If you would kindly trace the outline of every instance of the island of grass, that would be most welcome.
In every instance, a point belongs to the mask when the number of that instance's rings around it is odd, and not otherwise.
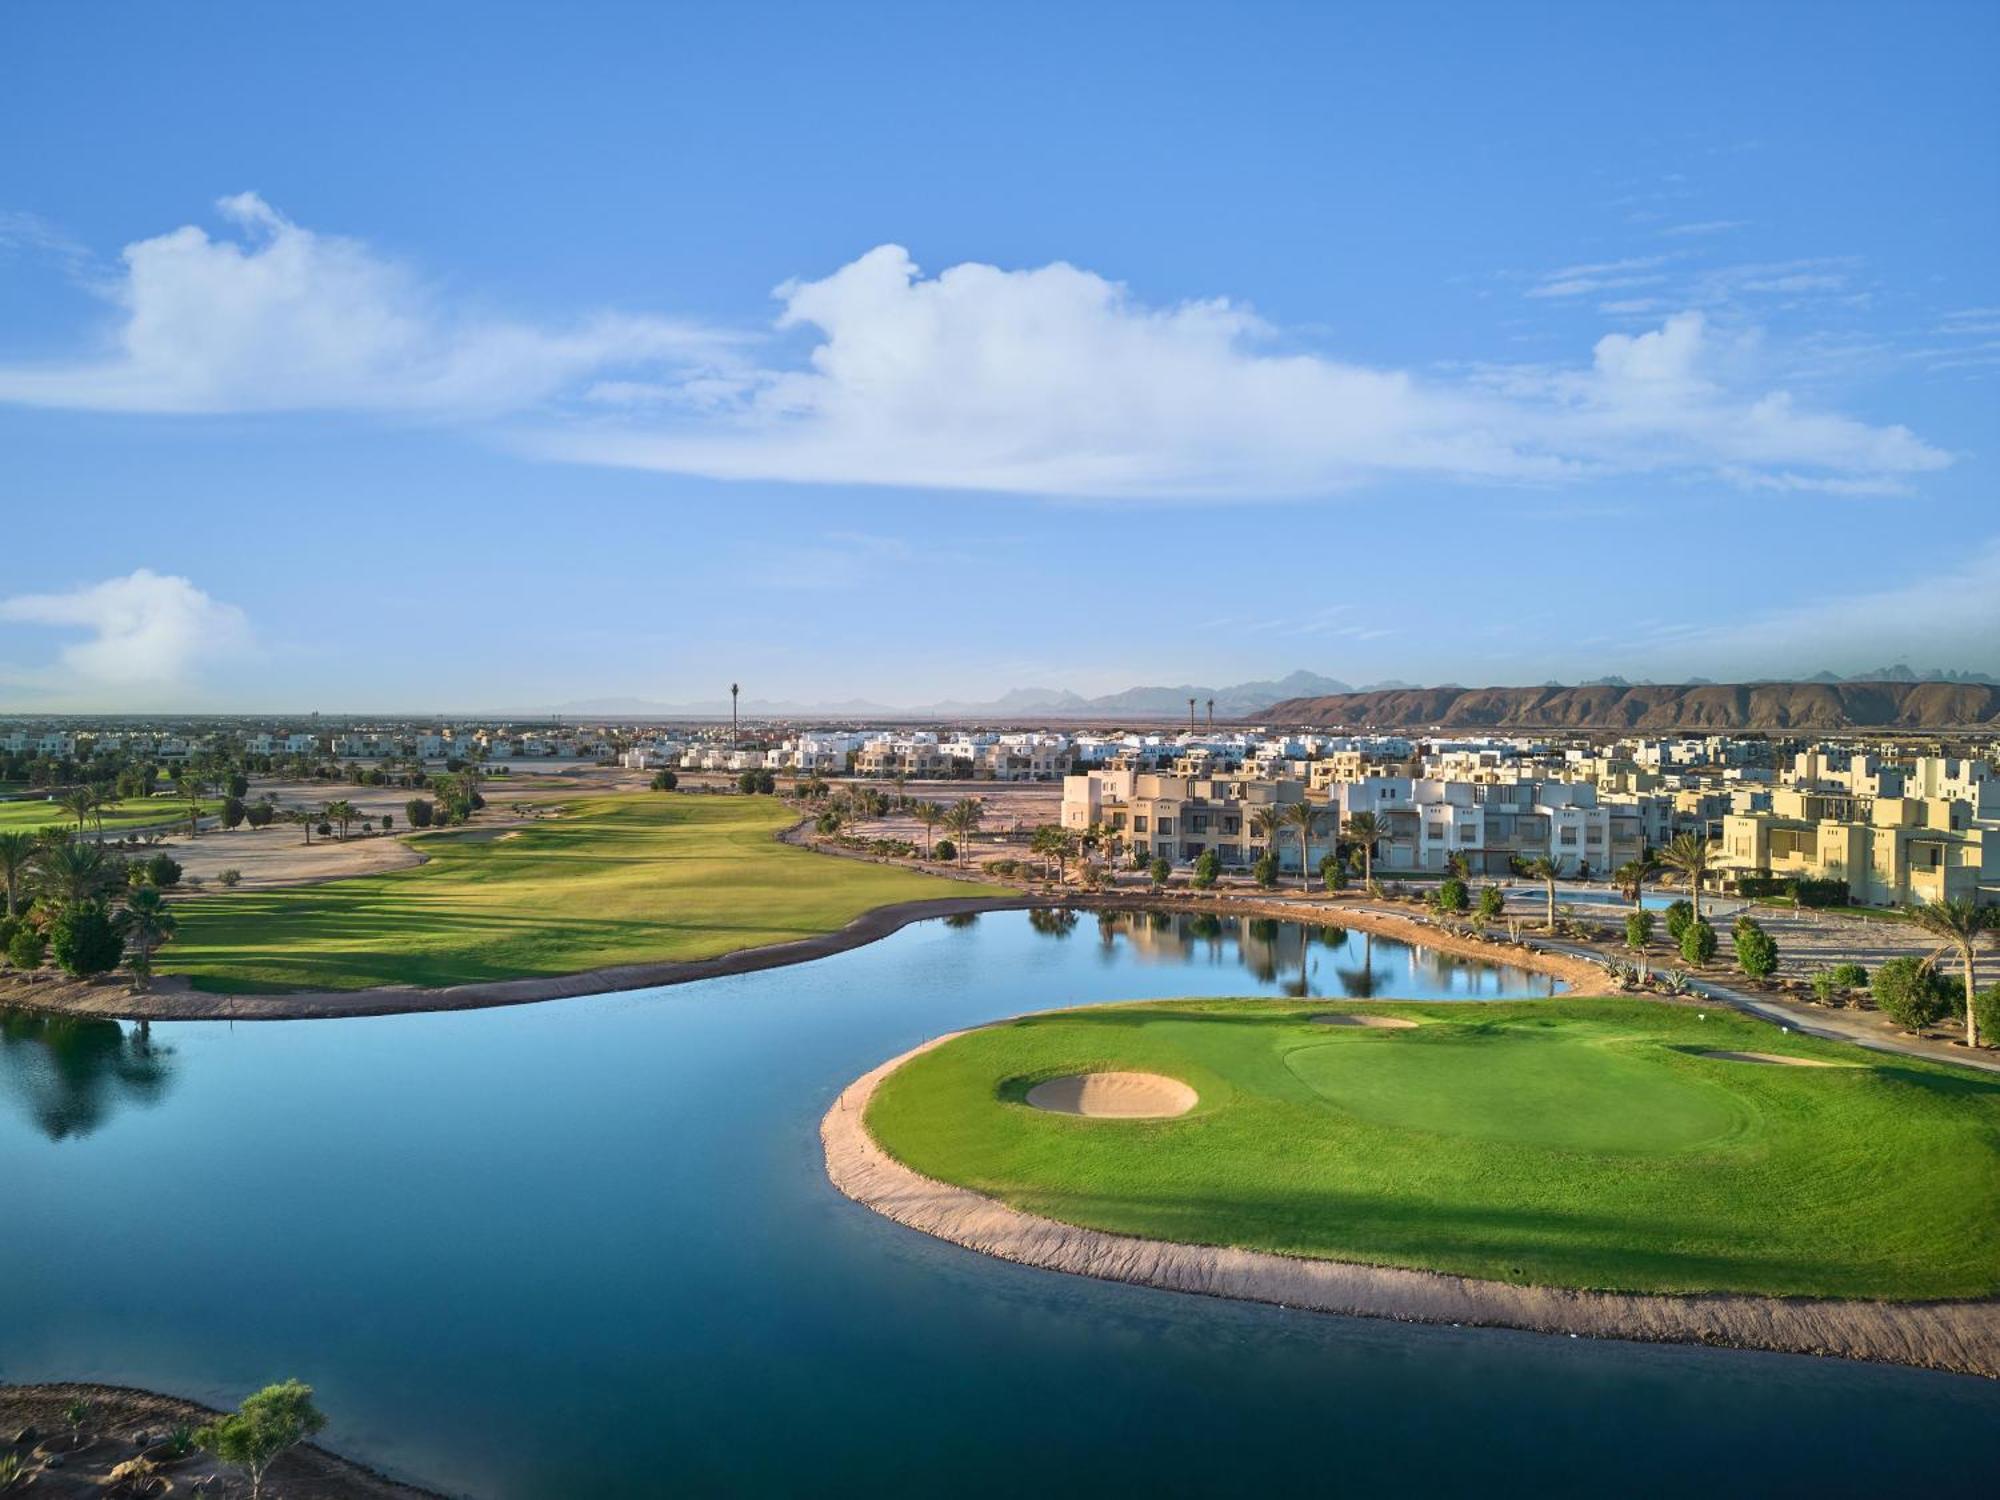
[[[86,828],[87,833],[117,834],[140,828],[169,828],[176,824],[185,825],[189,815],[188,804],[182,800],[143,797],[105,802],[92,810]],[[44,799],[27,799],[0,803],[0,832],[33,832],[52,827],[75,827],[76,817],[57,802]],[[221,811],[221,801],[205,798],[196,804],[201,816],[212,817]]]
[[[868,1133],[896,1162],[1036,1216],[1121,1235],[1445,1273],[1525,1285],[1672,1293],[1725,1292],[1890,1300],[1983,1298],[2000,1289],[2000,1078],[1788,1034],[1730,1012],[1636,1000],[1563,999],[1515,1003],[1354,1004],[1256,1000],[1152,1002],[1042,1014],[963,1034],[907,1060],[878,1083],[863,1116]],[[1198,1103],[1170,1119],[1096,1119],[1031,1107],[1028,1092],[1048,1080],[1100,1073],[1156,1075],[1191,1087]],[[1396,1017],[1413,1027],[1324,1024],[1338,1014]],[[1833,1066],[1774,1066],[1787,1056]]]
[[[417,836],[428,861],[419,867],[301,887],[177,901],[178,935],[161,956],[161,971],[187,975],[197,989],[228,994],[405,986],[434,987],[575,974],[613,966],[692,960],[834,932],[875,907],[989,893],[985,887],[863,862],[829,858],[775,840],[796,815],[773,798],[639,794],[576,798],[559,813],[512,828],[479,828]]]

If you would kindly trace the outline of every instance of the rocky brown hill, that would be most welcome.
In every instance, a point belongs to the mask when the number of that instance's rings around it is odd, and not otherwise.
[[[1928,730],[2000,725],[2000,687],[1976,683],[1883,681],[1875,682],[1718,684],[1391,690],[1285,699],[1254,716],[1259,722],[1381,729],[1607,729],[1643,731],[1828,731],[1862,729]]]

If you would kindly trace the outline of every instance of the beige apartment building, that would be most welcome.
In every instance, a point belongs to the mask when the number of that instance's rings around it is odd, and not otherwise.
[[[1247,868],[1267,851],[1254,825],[1258,808],[1285,806],[1305,801],[1305,784],[1296,780],[1266,780],[1244,775],[1191,776],[1118,769],[1065,777],[1062,810],[1062,826],[1079,831],[1095,826],[1110,832],[1121,854],[1166,858],[1174,864],[1188,864],[1213,849],[1225,869]],[[1334,818],[1329,816],[1313,843],[1310,856],[1314,862],[1334,847]],[[1297,834],[1288,830],[1277,840],[1280,863],[1297,870]]]
[[[2000,824],[1975,818],[1977,803],[1954,797],[1867,796],[1808,787],[1773,788],[1770,812],[1725,816],[1722,835],[1724,860],[1731,869],[1795,878],[1844,881],[1858,903],[1885,905],[1966,899],[1986,905],[2000,904]]]

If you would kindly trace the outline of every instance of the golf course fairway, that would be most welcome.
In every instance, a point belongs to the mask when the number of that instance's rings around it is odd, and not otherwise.
[[[423,866],[309,886],[199,898],[176,904],[179,935],[161,954],[162,971],[188,975],[197,988],[222,993],[360,989],[386,985],[439,986],[572,974],[615,965],[695,959],[833,932],[871,909],[894,903],[988,894],[988,888],[864,862],[830,858],[775,840],[798,815],[775,798],[644,793],[575,798],[561,803],[561,813],[512,828],[480,828],[416,836],[411,842],[428,856]]]
[[[1728,1011],[1641,1000],[1568,998],[1522,1002],[1420,1003],[1237,1000],[1144,1002],[1035,1015],[968,1032],[912,1057],[882,1079],[865,1109],[866,1130],[889,1156],[928,1178],[970,1189],[1028,1214],[1119,1235],[1449,1273],[1527,1285],[1641,1292],[1724,1292],[1895,1300],[1984,1297],[2000,1289],[2000,1077],[1793,1035]],[[1093,1118],[1031,1107],[1028,1091],[1048,1079],[1111,1072],[1161,1076],[1192,1088],[1198,1102],[1175,1118]],[[1323,1024],[1344,1013],[1409,1019],[1414,1028]],[[1774,1066],[1788,1056],[1832,1066]]]

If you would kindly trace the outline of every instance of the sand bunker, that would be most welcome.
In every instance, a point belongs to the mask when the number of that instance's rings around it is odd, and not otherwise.
[[[1710,1050],[1699,1054],[1709,1058],[1761,1064],[1804,1067],[1838,1067],[1844,1064],[1795,1056],[1748,1051]]]
[[[1371,1015],[1337,1014],[1321,1014],[1310,1017],[1311,1021],[1318,1024],[1379,1029],[1415,1029],[1420,1023],[1408,1019]]]
[[[1175,1079],[1161,1075],[1131,1072],[1099,1072],[1054,1078],[1032,1086],[1025,1097],[1031,1106],[1047,1111],[1099,1118],[1139,1119],[1173,1117],[1187,1113],[1199,1100],[1194,1089]]]

